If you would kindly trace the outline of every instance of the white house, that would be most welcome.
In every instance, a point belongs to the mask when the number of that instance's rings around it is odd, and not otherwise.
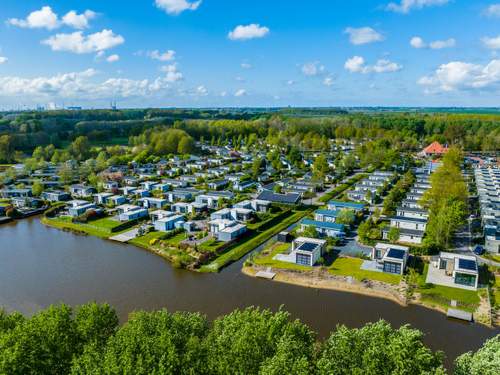
[[[405,246],[396,245],[384,243],[377,243],[373,249],[371,255],[372,259],[377,261],[380,266],[380,268],[383,272],[402,275],[404,273],[409,255],[409,248]]]
[[[298,264],[298,265],[313,266],[316,264],[323,254],[326,248],[326,241],[324,240],[306,237],[299,237],[293,241],[291,250],[289,254],[277,254],[274,259],[287,262]]]

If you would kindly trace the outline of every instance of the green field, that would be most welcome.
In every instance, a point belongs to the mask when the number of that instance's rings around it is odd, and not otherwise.
[[[371,280],[379,281],[387,283],[394,285],[398,285],[401,280],[401,276],[380,272],[369,271],[361,270],[360,268],[364,260],[357,258],[337,258],[329,268],[328,272],[334,275],[341,276],[353,276],[356,280],[361,281],[366,279]]]

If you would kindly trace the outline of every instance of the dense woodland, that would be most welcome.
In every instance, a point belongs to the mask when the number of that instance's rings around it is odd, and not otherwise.
[[[53,306],[27,318],[18,313],[8,314],[0,310],[0,374],[228,374],[281,374],[285,375],[302,374],[445,374],[442,353],[433,351],[425,346],[421,332],[406,325],[394,330],[387,322],[379,321],[354,330],[340,325],[321,343],[309,327],[297,320],[293,321],[287,311],[274,312],[252,308],[235,311],[212,322],[199,313],[135,312],[124,325],[120,326],[115,312],[110,306],[91,303],[73,309],[65,305]],[[500,335],[488,341],[477,353],[466,353],[456,360],[454,373],[461,375],[491,375],[500,373]]]
[[[91,144],[127,144],[129,139],[133,139],[154,128],[175,128],[184,131],[195,140],[203,140],[215,144],[250,145],[260,140],[285,147],[297,147],[303,150],[323,150],[329,148],[329,140],[368,140],[375,142],[372,146],[397,150],[418,150],[422,145],[434,140],[461,147],[466,150],[489,151],[500,151],[500,115],[489,114],[405,113],[348,113],[333,110],[322,116],[313,116],[314,110],[297,112],[291,111],[266,112],[207,110],[95,110],[91,111],[63,111],[4,113],[0,114],[0,162],[11,162],[24,155],[30,155],[36,147],[52,145],[57,149],[63,149],[80,136],[85,136]]]

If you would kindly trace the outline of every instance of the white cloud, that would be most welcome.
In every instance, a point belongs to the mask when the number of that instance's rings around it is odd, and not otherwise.
[[[7,21],[8,24],[24,28],[45,28],[49,30],[55,29],[60,26],[57,14],[53,12],[51,6],[44,6],[39,10],[31,12],[25,19],[12,18]]]
[[[84,29],[89,27],[89,21],[94,19],[98,14],[91,10],[86,10],[83,14],[78,14],[76,11],[72,10],[67,13],[60,20],[58,15],[54,12],[50,6],[44,6],[39,10],[33,11],[24,19],[12,18],[6,21],[8,24],[24,28],[44,28],[50,30],[58,28],[64,25],[77,29]]]
[[[220,94],[221,97],[226,97],[227,95],[227,91],[222,91]]]
[[[119,55],[115,54],[108,56],[106,59],[107,62],[111,63],[119,61],[120,59]]]
[[[429,45],[431,49],[438,49],[451,48],[455,46],[456,44],[456,42],[454,38],[450,38],[446,40],[439,40],[431,42]]]
[[[114,34],[112,30],[105,29],[100,32],[97,32],[93,34],[85,35],[80,31],[67,34],[64,33],[55,35],[43,41],[41,43],[50,46],[53,51],[67,51],[79,54],[90,53],[102,51],[109,49],[124,43],[124,38],[120,35]]]
[[[234,95],[236,97],[241,97],[247,95],[247,91],[244,89],[240,89],[236,91]]]
[[[455,39],[454,38],[450,38],[446,40],[439,40],[433,41],[428,44],[420,37],[416,36],[410,40],[410,45],[415,48],[419,49],[426,48],[435,49],[439,49],[450,48],[455,47],[456,43]]]
[[[344,65],[345,69],[352,73],[360,73],[364,74],[373,73],[385,73],[396,72],[402,69],[401,65],[386,59],[381,59],[377,60],[376,64],[372,65],[366,65],[363,57],[359,56],[354,56],[346,61]]]
[[[241,64],[241,68],[246,69],[251,69],[253,66],[249,63],[244,63],[246,62],[242,63]]]
[[[289,80],[285,83],[290,86],[291,86],[295,84],[296,82],[293,80]]]
[[[165,78],[167,82],[175,82],[183,80],[183,74],[177,70],[177,64],[173,63],[175,64],[166,65],[161,67],[161,71],[165,73],[167,73],[166,74]]]
[[[488,89],[500,87],[500,60],[492,60],[486,65],[475,64],[458,61],[454,61],[442,65],[431,75],[422,77],[418,80],[418,84],[426,87],[429,92],[445,91],[447,92],[460,90],[481,89]]]
[[[175,56],[176,52],[172,50],[168,50],[162,53],[157,50],[154,50],[146,53],[152,59],[161,61],[165,62],[166,61],[171,61],[175,59]]]
[[[410,45],[414,48],[420,49],[421,48],[426,48],[427,46],[426,44],[421,37],[415,36],[416,37],[412,37],[410,41]]]
[[[392,2],[387,5],[388,10],[396,12],[405,14],[409,13],[412,9],[421,9],[425,7],[445,5],[451,0],[400,0],[400,3],[396,3]]]
[[[328,86],[326,87],[330,87],[333,86],[334,82],[333,78],[331,77],[325,77],[325,79],[323,81],[323,85]]]
[[[488,16],[493,17],[500,17],[500,3],[495,3],[497,4],[492,4],[486,9],[484,13]]]
[[[165,11],[169,14],[177,15],[187,10],[196,10],[200,6],[202,2],[201,0],[197,1],[185,0],[155,0],[156,6],[161,9]]]
[[[229,32],[228,38],[232,40],[248,40],[256,38],[260,38],[264,37],[270,33],[270,29],[264,26],[260,26],[259,24],[251,24],[247,25],[240,25],[236,27],[233,31]]]
[[[483,41],[482,42],[486,48],[496,50],[496,49],[500,49],[500,35],[496,37],[485,37],[481,39]]]
[[[317,76],[324,73],[325,69],[324,65],[323,65],[318,61],[314,62],[309,62],[302,65],[301,70],[304,75],[309,76]]]
[[[204,85],[201,85],[196,88],[196,95],[201,96],[206,96],[208,95],[208,91]]]
[[[89,21],[95,18],[97,14],[91,10],[87,10],[82,14],[78,14],[73,10],[63,16],[62,21],[65,25],[67,25],[76,29],[84,29],[89,27]]]
[[[159,77],[152,81],[147,79],[139,80],[135,80],[124,78],[110,78],[104,81],[98,82],[94,80],[97,73],[94,69],[89,69],[84,71],[61,74],[50,77],[37,77],[33,78],[13,77],[0,77],[0,96],[11,97],[18,96],[23,98],[23,100],[30,100],[35,103],[40,100],[73,99],[94,101],[101,99],[106,100],[119,98],[142,97],[157,95],[170,89],[170,83],[163,77]]]
[[[361,45],[380,41],[384,40],[383,35],[378,32],[371,27],[367,27],[355,28],[349,27],[345,29],[344,33],[349,34],[349,39],[352,44],[357,45]]]
[[[0,64],[3,64],[7,62],[8,60],[8,58],[3,56],[0,56]]]
[[[364,58],[360,56],[354,56],[346,61],[344,65],[344,68],[352,73],[358,72],[362,72],[365,62]]]

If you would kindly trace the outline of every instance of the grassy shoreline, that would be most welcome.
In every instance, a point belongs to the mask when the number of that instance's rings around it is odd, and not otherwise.
[[[240,260],[244,256],[267,241],[272,237],[297,222],[312,211],[309,208],[308,210],[298,211],[294,212],[292,215],[262,232],[249,237],[246,241],[238,243],[233,247],[207,265],[202,266],[199,270],[201,272],[216,272],[233,262]]]

